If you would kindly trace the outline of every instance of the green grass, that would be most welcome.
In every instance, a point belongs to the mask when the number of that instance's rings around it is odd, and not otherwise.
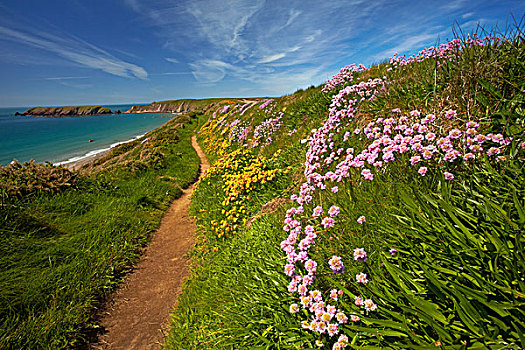
[[[181,187],[186,187],[197,177],[199,160],[190,142],[195,123],[186,124],[186,128],[180,128],[180,124],[172,122],[145,136],[145,138],[164,140],[153,148],[160,163],[146,157],[141,167],[108,167],[89,176],[82,176],[73,188],[53,194],[46,193],[42,194],[34,193],[21,200],[12,198],[2,208],[0,220],[0,264],[3,268],[0,272],[0,347],[8,349],[56,349],[77,347],[96,326],[93,318],[100,301],[117,286],[122,276],[139,256],[140,248],[146,245],[150,236],[154,232],[170,202],[181,194]],[[129,161],[137,161],[133,153],[141,150],[138,142],[129,152]],[[113,155],[119,155],[123,150],[115,149]],[[174,134],[179,136],[171,139],[166,137]]]
[[[525,347],[525,284],[523,280],[525,205],[524,152],[519,145],[523,140],[525,109],[522,91],[525,86],[524,39],[519,28],[501,40],[488,46],[466,49],[455,62],[447,62],[438,69],[434,60],[420,62],[389,72],[386,62],[358,75],[363,80],[386,76],[393,82],[386,93],[359,105],[360,114],[338,133],[364,126],[372,119],[391,116],[392,108],[401,108],[405,114],[414,109],[433,114],[454,107],[466,120],[446,122],[440,126],[447,130],[469,120],[478,120],[485,132],[503,133],[515,139],[506,152],[506,159],[498,162],[481,157],[474,166],[460,163],[438,164],[423,177],[409,163],[409,156],[402,157],[375,175],[374,181],[364,181],[358,169],[339,184],[339,192],[317,191],[312,202],[304,207],[305,213],[311,213],[314,207],[336,205],[341,208],[335,228],[318,231],[318,238],[309,255],[319,264],[313,288],[327,293],[331,288],[341,289],[343,294],[336,305],[348,314],[359,315],[362,321],[339,326],[350,339],[350,348],[407,348],[501,349]],[[224,194],[219,178],[200,184],[192,204],[199,227],[199,243],[193,253],[195,268],[172,315],[172,328],[168,336],[166,349],[313,349],[315,340],[322,340],[324,349],[329,349],[336,340],[302,329],[300,322],[307,319],[305,311],[292,315],[288,310],[291,303],[299,303],[298,295],[287,292],[288,279],[282,271],[287,259],[278,244],[289,235],[282,230],[284,213],[293,204],[283,199],[299,191],[298,186],[304,181],[303,164],[307,144],[299,142],[324,122],[332,93],[322,93],[318,87],[277,99],[276,110],[284,110],[283,123],[270,146],[252,148],[253,155],[270,156],[280,149],[280,167],[291,166],[293,171],[246,198],[248,224],[238,235],[224,239],[215,238],[209,223],[220,210]],[[237,118],[255,127],[267,117],[255,107],[243,116],[232,114],[224,121],[231,122]],[[376,312],[365,312],[352,302],[357,294],[371,298],[380,306]],[[336,147],[362,149],[369,141],[355,137],[346,142],[335,135]],[[344,274],[332,274],[326,262],[334,255],[342,256],[346,267]],[[366,263],[354,262],[352,255],[355,247],[364,247],[368,254]],[[366,272],[370,281],[367,285],[356,285],[355,274]],[[443,178],[443,169],[453,171],[456,177],[450,183]],[[363,214],[367,222],[361,225],[355,220]],[[242,146],[231,141],[229,151]],[[301,224],[306,225],[314,220],[303,218]],[[393,256],[388,252],[392,247],[398,252]],[[298,131],[290,137],[287,132],[294,129]],[[279,207],[276,211],[266,210],[273,206]],[[199,140],[206,145],[206,136]]]

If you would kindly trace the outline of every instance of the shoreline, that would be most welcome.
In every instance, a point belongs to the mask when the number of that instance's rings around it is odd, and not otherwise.
[[[93,150],[88,152],[81,156],[72,157],[64,161],[56,162],[51,163],[55,166],[61,166],[73,170],[77,170],[83,166],[105,156],[111,149],[119,145],[135,141],[145,136],[147,134],[141,134],[130,139],[123,141],[113,143],[107,147],[102,148]]]

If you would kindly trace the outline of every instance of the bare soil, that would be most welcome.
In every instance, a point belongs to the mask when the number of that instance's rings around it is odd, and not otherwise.
[[[160,226],[133,272],[128,275],[125,282],[118,290],[102,315],[100,325],[105,329],[105,333],[99,336],[98,343],[91,345],[91,349],[103,350],[110,349],[114,350],[121,349],[159,349],[167,331],[170,310],[176,305],[177,298],[180,294],[182,285],[189,273],[189,259],[186,253],[194,246],[194,238],[195,226],[188,214],[191,195],[194,185],[183,191],[183,195],[172,203],[168,211],[163,218]],[[209,164],[194,135],[191,142],[198,154],[201,161],[201,174],[209,168]]]

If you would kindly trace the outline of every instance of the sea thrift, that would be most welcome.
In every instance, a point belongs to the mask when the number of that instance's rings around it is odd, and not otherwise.
[[[360,216],[357,220],[357,222],[360,224],[364,224],[362,223],[366,222],[366,217],[364,216]]]
[[[334,273],[339,274],[343,273],[345,268],[342,260],[341,257],[337,256],[333,256],[328,262],[330,267]]]

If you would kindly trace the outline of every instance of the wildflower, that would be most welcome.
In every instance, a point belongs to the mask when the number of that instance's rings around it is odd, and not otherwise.
[[[336,324],[328,324],[328,326],[327,330],[330,337],[332,337],[337,334],[339,333],[338,325]]]
[[[450,181],[450,180],[454,179],[454,175],[452,173],[445,171],[444,173],[445,179]]]
[[[371,173],[369,169],[364,169],[363,171],[362,169],[361,175],[367,180],[373,180],[374,175]]]
[[[350,315],[350,320],[353,322],[358,322],[360,321],[360,317],[356,315],[352,315],[354,314]]]
[[[340,274],[344,272],[344,268],[345,268],[342,260],[341,257],[337,256],[333,256],[329,261],[330,268],[332,269],[333,273]]]
[[[490,156],[492,156],[500,153],[500,149],[496,147],[492,147],[487,151],[487,155]]]
[[[425,176],[427,172],[427,167],[420,167],[418,171],[418,172],[421,176]]]
[[[330,298],[335,301],[339,300],[338,299],[338,290],[336,289],[332,289],[330,292]]]
[[[316,340],[316,346],[321,347],[323,346],[323,342],[320,340]]]
[[[354,301],[355,305],[358,306],[362,306],[364,302],[364,300],[359,296],[355,296]]]
[[[353,254],[355,260],[361,262],[362,262],[366,261],[367,255],[366,250],[365,252],[364,248],[355,248]]]
[[[339,311],[335,316],[337,320],[340,324],[344,324],[348,321],[348,317],[343,313],[345,312]]]
[[[348,338],[346,335],[342,334],[338,339],[338,341],[337,342],[341,344],[342,347],[346,347],[348,344],[349,339]]]
[[[377,309],[377,305],[370,299],[367,299],[363,301],[363,304],[366,311],[375,311]]]
[[[314,260],[310,259],[305,262],[305,268],[307,271],[309,275],[314,275],[316,272],[317,264]]]
[[[329,217],[326,217],[322,220],[322,224],[324,228],[329,228],[334,226],[335,221],[334,219]]]
[[[295,268],[293,264],[286,264],[284,268],[284,271],[287,276],[292,276],[295,270]]]
[[[366,217],[364,216],[360,216],[357,220],[357,222],[360,224],[364,224],[362,223],[366,222]]]
[[[397,250],[395,249],[390,249],[389,252],[393,257],[397,252]]]
[[[290,313],[294,314],[298,312],[299,312],[300,309],[299,308],[298,304],[294,304],[296,303],[290,305],[290,310],[289,308]]]
[[[314,210],[312,215],[313,217],[317,217],[321,215],[323,211],[323,208],[321,206],[317,206]]]
[[[367,284],[368,282],[367,275],[364,273],[360,273],[356,275],[356,279],[357,283]]]
[[[340,211],[340,208],[339,207],[334,205],[335,206],[331,206],[328,212],[328,214],[332,217],[334,217],[338,215]]]
[[[335,186],[331,188],[331,190],[333,193],[337,193],[338,191],[339,190],[337,186]]]
[[[455,110],[449,109],[450,110],[446,111],[445,117],[448,119],[451,119],[457,116],[457,112]]]

